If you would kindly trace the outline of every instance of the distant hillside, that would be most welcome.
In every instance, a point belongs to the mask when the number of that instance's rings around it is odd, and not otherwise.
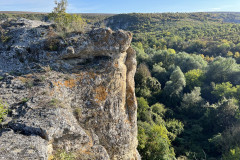
[[[207,13],[202,12],[196,13],[198,12],[194,13],[139,13],[121,14],[115,15],[106,19],[106,23],[110,26],[115,29],[119,28],[126,29],[135,30],[147,25],[151,24],[155,25],[156,24],[160,24],[168,22],[186,21],[211,22],[235,23],[240,23],[240,13],[236,12],[206,12]]]
[[[34,12],[20,11],[0,11],[0,14],[48,14],[45,12]]]
[[[155,17],[160,17],[164,19],[164,16],[166,19],[166,17],[176,19],[177,18],[182,18],[187,17],[191,19],[196,19],[197,17],[201,19],[202,20],[207,18],[209,21],[209,19],[214,21],[214,19],[217,20],[215,19],[225,22],[236,23],[240,23],[240,12],[196,12],[194,13],[145,13],[147,14],[141,13],[136,13],[138,15],[142,15],[147,16],[151,15]],[[99,17],[103,17],[107,18],[113,16],[117,16],[121,15],[122,17],[122,14],[104,13],[75,13],[77,14],[81,14],[83,17],[91,19],[98,19],[99,21]],[[18,15],[19,17],[25,15],[25,14],[30,15],[34,14],[35,15],[39,15],[37,14],[45,15],[49,13],[43,12],[37,12],[19,11],[0,11],[0,14],[8,14],[17,16]],[[131,15],[135,13],[128,13],[130,14],[124,14],[127,15]],[[170,14],[172,15],[169,17],[168,16]],[[177,17],[174,16],[178,15],[177,16]]]
[[[48,14],[48,12],[35,12],[21,11],[0,11],[0,14]],[[86,16],[84,15],[93,16],[100,16],[98,15],[111,16],[115,15],[117,14],[107,13],[73,13],[76,14],[80,14]]]
[[[24,18],[32,20],[37,20],[46,21],[48,20],[47,15],[49,13],[43,12],[35,12],[17,11],[0,11],[0,20],[3,20],[9,18]],[[116,15],[117,14],[103,13],[72,13],[75,14],[81,14],[83,18],[87,20],[88,23],[92,24],[103,21],[105,19],[112,16]]]
[[[205,20],[212,21],[218,21],[228,23],[240,23],[240,12],[197,12],[193,13],[135,13],[123,14],[101,13],[75,13],[77,14],[81,14],[83,18],[90,20],[92,22],[99,22],[109,18],[110,17],[118,18],[119,17],[123,18],[124,20],[120,22],[124,23],[123,27],[119,22],[117,24],[121,25],[121,27],[116,27],[119,28],[124,28],[124,26],[131,24],[136,26],[136,22],[144,22],[146,21],[146,17],[150,17],[154,18],[154,24],[158,21],[172,21],[186,18],[203,21]],[[21,17],[25,18],[43,20],[41,19],[49,13],[43,12],[37,12],[17,11],[0,11],[0,19],[2,19],[8,17]],[[139,20],[139,16],[141,17]],[[137,17],[135,16],[138,15]]]
[[[88,21],[88,23],[92,24],[96,23],[97,24],[112,16],[114,16],[117,14],[100,13],[79,13],[77,14],[81,14],[82,17]]]
[[[240,14],[236,13],[169,13],[133,13],[129,14],[121,14],[109,17],[103,21],[109,27],[115,30],[120,29],[128,30],[134,33],[133,42],[141,42],[146,50],[149,46],[150,47],[161,49],[170,48],[174,49],[177,51],[185,51],[189,53],[198,53],[211,56],[226,55],[229,50],[224,48],[226,48],[225,43],[231,46],[227,48],[231,48],[240,43],[240,24],[232,22],[237,22],[240,18]],[[230,51],[235,52],[235,49]],[[197,47],[193,45],[199,45]]]
[[[210,14],[215,14],[215,15],[219,20],[220,18],[223,22],[236,23],[240,23],[240,12],[213,12],[211,13],[210,11]]]
[[[33,12],[17,11],[0,11],[0,20],[4,20],[8,18],[24,18],[32,20],[37,20],[46,21],[47,19],[47,13],[37,12]]]

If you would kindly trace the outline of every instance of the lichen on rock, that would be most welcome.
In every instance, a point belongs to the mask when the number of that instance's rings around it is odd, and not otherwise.
[[[136,58],[135,51],[130,47],[132,36],[130,32],[119,30],[115,32],[110,29],[95,29],[87,33],[72,33],[65,37],[53,36],[54,27],[50,24],[22,19],[17,21],[3,22],[1,26],[11,38],[6,42],[0,42],[0,74],[3,78],[0,81],[0,98],[10,106],[10,111],[8,117],[4,119],[0,133],[0,159],[53,159],[61,151],[71,154],[75,159],[118,160],[118,159],[129,160],[134,160],[141,159],[137,151],[137,125],[136,120],[137,104],[135,95],[134,78],[136,67]]]

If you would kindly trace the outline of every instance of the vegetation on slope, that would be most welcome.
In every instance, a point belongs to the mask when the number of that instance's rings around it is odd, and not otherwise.
[[[162,50],[169,48],[175,49],[177,51],[185,51],[189,53],[203,54],[205,56],[212,57],[219,56],[230,57],[234,57],[239,58],[240,44],[240,37],[238,36],[240,33],[240,24],[230,23],[224,23],[224,18],[219,18],[222,14],[200,13],[175,13],[153,14],[138,14],[135,13],[131,14],[122,14],[110,17],[105,20],[108,26],[114,29],[118,29],[118,28],[132,31],[135,35],[132,42],[141,42],[145,50],[149,47]],[[235,14],[239,16],[240,18],[240,14]]]
[[[119,28],[134,31],[133,46],[137,53],[138,69],[135,77],[136,85],[136,94],[138,98],[138,107],[139,145],[138,150],[144,159],[154,159],[158,160],[173,159],[178,157],[192,159],[239,159],[240,132],[239,128],[240,122],[239,100],[240,94],[240,58],[239,54],[240,50],[240,24],[224,22],[238,22],[239,14],[217,13],[177,13],[155,14],[138,14],[134,13],[113,16],[105,20],[107,26],[117,30]]]
[[[239,126],[240,124],[240,113],[239,109],[240,85],[239,45],[239,29],[240,25],[236,24],[224,23],[210,14],[204,13],[197,14],[141,14],[119,15],[125,22],[121,25],[121,19],[111,21],[112,27],[122,26],[136,33],[135,34],[133,46],[137,53],[138,69],[135,77],[136,85],[136,94],[138,98],[138,106],[139,146],[138,148],[143,159],[173,159],[179,157],[191,159],[237,159],[239,154],[240,134]],[[125,17],[130,16],[131,21]]]
[[[0,100],[0,123],[1,123],[3,119],[4,119],[8,112],[8,109],[7,104],[2,102],[2,100]]]

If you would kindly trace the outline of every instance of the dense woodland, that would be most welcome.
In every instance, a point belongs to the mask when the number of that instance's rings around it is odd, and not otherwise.
[[[113,29],[123,29],[128,30],[134,33],[132,46],[136,50],[138,65],[137,71],[135,76],[136,88],[136,93],[138,101],[138,136],[139,144],[138,148],[143,160],[172,160],[176,158],[180,159],[199,160],[203,159],[214,160],[239,160],[240,154],[240,65],[240,21],[240,13],[175,13],[153,14],[141,14],[133,13],[131,14],[109,15],[82,15],[88,24],[111,27]],[[26,18],[47,20],[46,15],[31,15],[23,14],[22,16]],[[20,15],[6,14],[0,14],[0,20],[4,17],[17,17]]]
[[[202,159],[214,160],[218,159],[231,160],[239,160],[240,154],[240,113],[239,109],[240,95],[240,35],[239,14],[219,13],[193,13],[139,14],[132,13],[113,16],[105,20],[106,25],[114,29],[125,29],[134,32],[133,46],[137,53],[138,68],[135,76],[136,88],[136,94],[138,98],[138,134],[139,144],[138,149],[143,159],[150,160],[170,160],[176,158],[199,160]]]

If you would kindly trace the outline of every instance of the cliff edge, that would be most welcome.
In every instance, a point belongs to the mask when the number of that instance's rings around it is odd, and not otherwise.
[[[3,121],[0,133],[0,160],[39,159],[43,160],[67,158],[86,160],[90,159],[93,160],[116,160],[120,159],[127,160],[138,160],[140,157],[137,151],[137,104],[135,95],[134,76],[136,69],[136,58],[135,52],[130,46],[132,37],[132,33],[119,30],[114,32],[110,29],[95,29],[86,34],[80,33],[72,33],[63,37],[56,34],[54,25],[42,22],[21,19],[1,22],[0,27],[1,38],[0,49],[0,96],[1,102],[8,106],[9,110],[8,116]]]

